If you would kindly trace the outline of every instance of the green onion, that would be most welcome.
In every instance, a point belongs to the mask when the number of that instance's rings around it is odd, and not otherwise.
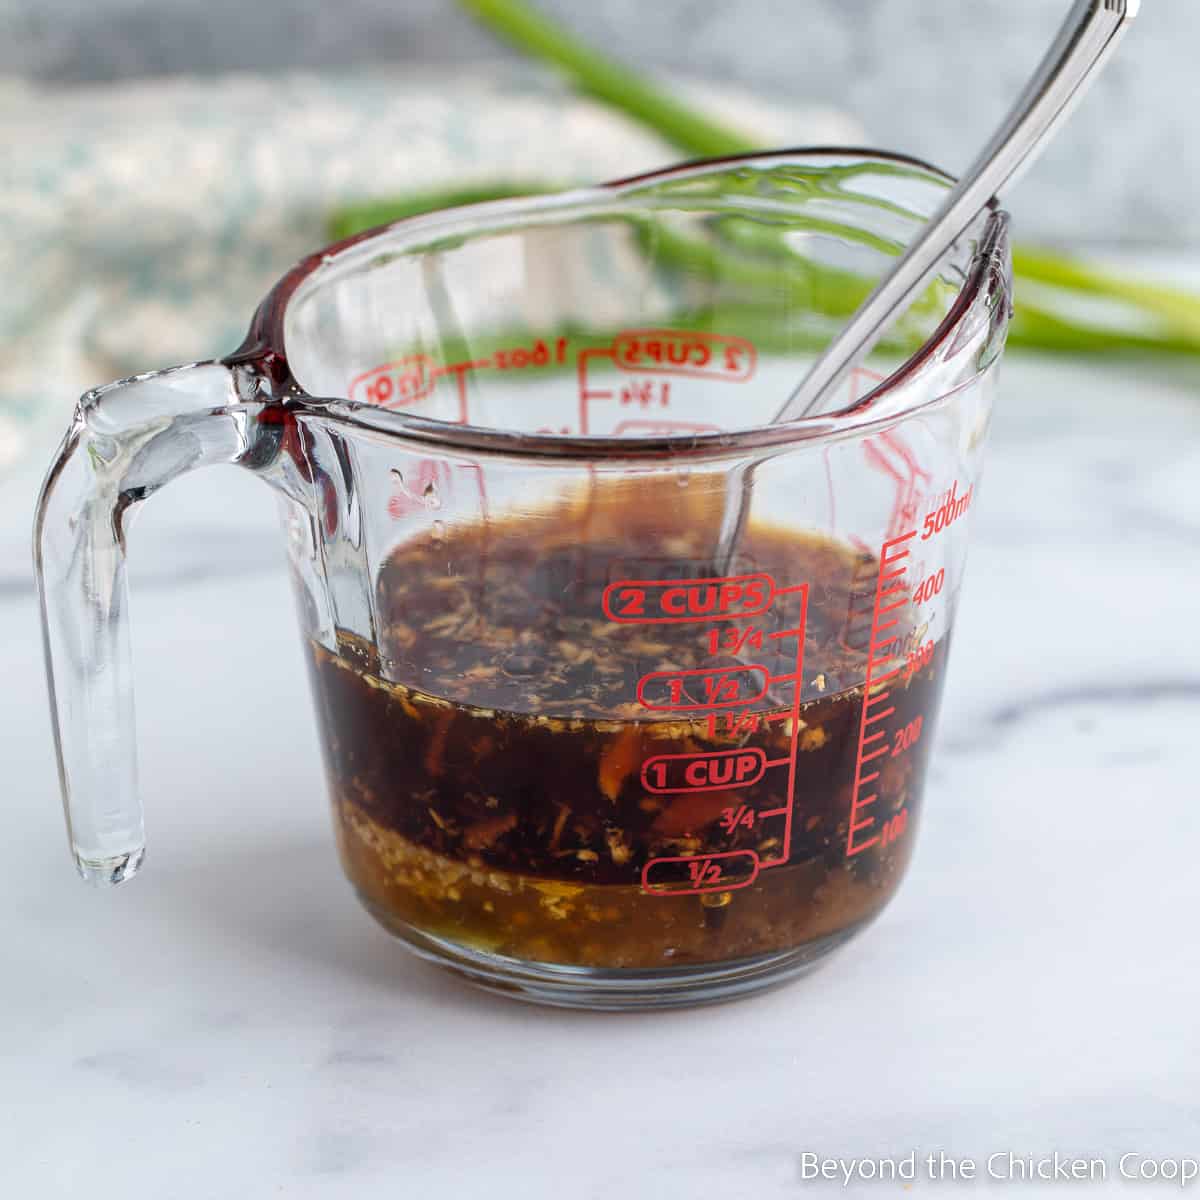
[[[1139,353],[1200,355],[1200,298],[1180,289],[1122,278],[1063,255],[1019,246],[1012,254],[1019,292],[1008,344],[1012,347],[1064,353]],[[757,147],[750,138],[700,114],[589,47],[522,0],[458,0],[493,31],[526,52],[565,71],[572,84],[644,124],[685,153],[702,156],[746,153]],[[757,264],[708,244],[654,228],[637,231],[642,246],[686,273],[749,283],[772,283],[759,278],[764,270],[778,273],[775,290],[782,297],[804,295],[812,309],[830,316],[849,316],[865,294],[859,281],[800,260],[789,266]],[[546,181],[495,181],[410,194],[339,209],[330,220],[330,234],[339,240],[359,231],[406,217],[480,201],[555,191]]]
[[[663,138],[687,154],[705,157],[739,154],[761,148],[753,140],[698,113],[619,64],[598,53],[521,0],[460,0],[460,4],[512,45],[565,71],[576,88],[617,108],[658,132]]]
[[[1179,355],[1200,355],[1200,301],[1184,292],[1105,275],[1066,257],[1022,249],[1013,254],[1019,279],[1039,289],[1048,288],[1068,307],[1073,299],[1084,296],[1123,302],[1135,316],[1125,328],[1068,318],[1030,299],[1018,302],[1008,339],[1010,348],[1081,354],[1148,353]],[[783,301],[807,304],[814,312],[845,317],[853,312],[869,290],[853,278],[797,260],[793,267],[755,263],[748,256],[723,254],[717,246],[662,229],[645,227],[635,231],[644,249],[687,274],[772,289]],[[334,211],[329,222],[330,237],[339,239],[400,219],[470,203],[550,191],[544,184],[508,182],[410,194],[351,206]],[[1150,319],[1149,328],[1133,328],[1146,324],[1139,316]]]
[[[334,211],[328,222],[329,237],[340,241],[361,232],[402,219],[450,208],[492,200],[506,199],[552,191],[545,183],[524,183],[508,181],[424,191],[386,199],[355,204]]]
[[[1120,278],[1064,256],[1025,246],[1014,250],[1014,268],[1018,283],[1032,284],[1044,294],[1041,304],[1018,296],[1010,342],[1012,346],[1073,353],[1136,352],[1200,355],[1200,298],[1181,290]],[[641,77],[579,41],[558,24],[522,0],[459,0],[460,4],[501,37],[533,56],[563,70],[579,90],[594,96],[653,130],[684,153],[705,156],[746,153],[760,147],[750,137],[726,127],[645,82]],[[1084,300],[1108,302],[1117,310],[1117,323],[1095,321],[1065,314]],[[502,183],[495,194],[512,195]],[[1048,294],[1056,311],[1045,306]]]

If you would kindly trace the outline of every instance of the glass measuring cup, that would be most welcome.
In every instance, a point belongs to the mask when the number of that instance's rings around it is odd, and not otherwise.
[[[105,885],[131,877],[143,858],[124,563],[129,517],[162,485],[197,466],[235,462],[278,491],[344,868],[367,909],[413,949],[487,987],[550,1003],[613,1008],[691,1003],[742,994],[793,976],[861,930],[893,895],[911,854],[1011,294],[1006,215],[986,210],[846,387],[842,412],[779,426],[764,425],[812,358],[942,198],[947,177],[916,160],[873,152],[816,149],[696,164],[566,195],[480,205],[409,220],[344,242],[297,265],[261,304],[244,345],[228,358],[135,377],[85,394],[41,494],[34,537],[60,773],[73,852],[83,878]],[[752,466],[749,518],[732,564],[713,566],[729,477]]]

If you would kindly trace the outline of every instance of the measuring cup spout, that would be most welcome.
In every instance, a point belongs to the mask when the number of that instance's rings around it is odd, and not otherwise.
[[[267,397],[244,400],[256,394],[257,382],[246,368],[206,362],[136,377],[88,392],[78,403],[71,426],[43,484],[35,516],[34,557],[43,623],[43,637],[60,780],[72,852],[81,877],[100,886],[119,883],[135,874],[144,856],[143,811],[138,792],[133,689],[126,575],[126,538],[132,516],[146,499],[169,481],[199,467],[223,462],[259,467],[275,458],[283,427],[283,406]]]

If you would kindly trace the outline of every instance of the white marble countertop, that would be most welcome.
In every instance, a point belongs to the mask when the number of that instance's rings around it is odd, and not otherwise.
[[[1198,773],[1200,476],[1200,391],[1195,373],[1021,359],[1008,363],[983,491],[923,830],[908,882],[880,921],[815,975],[782,990],[733,1005],[656,1015],[594,1015],[539,1009],[479,994],[404,953],[359,908],[335,861],[313,723],[271,496],[252,479],[224,469],[182,480],[149,506],[134,535],[133,583],[143,781],[151,844],[145,872],[126,888],[97,894],[75,880],[64,847],[27,553],[33,483],[12,479],[0,492],[0,713],[3,719],[5,873],[0,928],[5,967],[0,992],[0,1196],[395,1198],[792,1197],[802,1190],[891,1195],[896,1187],[802,1181],[803,1152],[832,1156],[1093,1154],[1107,1159],[1112,1190],[1151,1194],[1115,1180],[1119,1155],[1200,1156],[1200,968],[1193,929],[1200,904]],[[1031,1183],[1019,1195],[1059,1194],[1059,1185]]]

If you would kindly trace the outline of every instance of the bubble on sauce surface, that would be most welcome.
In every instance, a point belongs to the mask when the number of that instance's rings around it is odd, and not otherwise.
[[[519,651],[508,656],[502,664],[501,669],[503,673],[511,678],[531,678],[541,676],[546,670],[548,665],[545,659],[535,654]]]

